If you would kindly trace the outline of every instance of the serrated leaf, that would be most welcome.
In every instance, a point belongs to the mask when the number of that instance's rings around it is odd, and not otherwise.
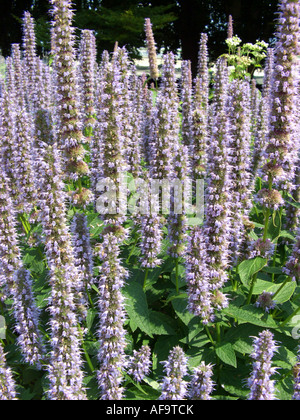
[[[216,348],[216,353],[219,358],[226,364],[232,366],[236,368],[237,366],[237,361],[236,357],[235,352],[232,345],[229,343],[223,343],[225,344],[218,345]]]
[[[256,258],[249,260],[243,261],[238,267],[238,273],[242,282],[244,286],[249,287],[253,276],[255,274],[262,270],[262,268],[266,266],[268,262],[268,260],[260,257],[256,257]]]
[[[251,305],[246,306],[242,308],[239,308],[233,305],[229,305],[229,307],[224,309],[223,313],[228,315],[238,320],[239,322],[252,324],[255,325],[267,328],[278,328],[278,326],[271,316],[266,314],[261,310]]]

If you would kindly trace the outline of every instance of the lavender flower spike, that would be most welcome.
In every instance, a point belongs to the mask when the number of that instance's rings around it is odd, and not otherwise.
[[[272,359],[277,349],[276,343],[273,338],[273,335],[270,331],[266,330],[259,334],[259,337],[254,337],[253,352],[251,356],[254,361],[253,364],[253,368],[251,376],[248,381],[248,385],[250,389],[248,400],[274,400],[275,396],[274,381],[270,379],[276,372],[276,368],[272,368]]]
[[[126,332],[124,328],[125,314],[125,303],[121,290],[128,275],[127,271],[123,268],[119,257],[120,251],[120,244],[124,238],[124,229],[116,226],[108,229],[103,235],[103,242],[100,246],[99,251],[99,257],[103,262],[101,268],[101,274],[97,286],[100,292],[99,300],[98,304],[100,321],[98,330],[100,349],[98,354],[98,358],[100,365],[97,375],[101,398],[103,400],[122,400],[124,391],[122,385],[124,368],[126,368],[126,360],[125,349],[127,344],[125,338]]]
[[[147,17],[145,20],[145,28],[147,45],[148,51],[150,70],[150,76],[153,80],[157,80],[159,76],[159,72],[158,68],[157,59],[156,46],[152,28],[151,20]]]
[[[29,270],[22,268],[15,272],[14,277],[13,298],[14,296],[14,315],[17,321],[15,329],[18,335],[17,340],[25,361],[31,365],[36,365],[37,368],[41,368],[42,359],[45,355],[45,349],[42,341],[42,337],[39,330],[39,311],[36,305],[32,288],[32,281]]]
[[[49,0],[53,6],[52,11],[53,16],[52,41],[52,52],[54,56],[54,68],[56,73],[57,89],[57,96],[59,119],[59,137],[60,145],[64,152],[64,156],[68,174],[76,179],[79,176],[86,175],[89,171],[87,164],[84,161],[85,150],[82,145],[83,140],[82,129],[80,119],[78,101],[78,94],[76,80],[75,55],[74,42],[75,42],[74,29],[72,26],[73,13],[71,0]]]
[[[200,317],[203,323],[206,324],[212,320],[213,316],[213,310],[211,302],[211,295],[210,286],[208,280],[208,270],[206,264],[206,250],[203,233],[200,227],[195,227],[192,231],[189,237],[189,241],[187,250],[186,265],[186,279],[188,286],[188,310],[193,314]]]
[[[165,376],[162,383],[162,392],[158,400],[179,400],[184,399],[187,393],[187,382],[183,379],[187,372],[187,358],[181,348],[178,346],[172,349],[170,353],[167,361],[162,362],[164,368]]]
[[[134,350],[133,355],[130,359],[129,362],[129,368],[127,373],[132,376],[135,381],[139,383],[142,382],[143,378],[149,374],[152,363],[151,360],[151,351],[149,346],[147,345],[141,347],[139,351]]]
[[[211,400],[211,394],[214,389],[214,383],[212,380],[213,371],[212,369],[212,365],[206,365],[203,361],[198,368],[194,368],[193,375],[188,387],[189,391],[188,398],[191,400]]]
[[[12,375],[11,369],[7,367],[6,362],[5,354],[1,342],[0,343],[0,400],[14,400],[18,399],[16,397],[15,382]]]

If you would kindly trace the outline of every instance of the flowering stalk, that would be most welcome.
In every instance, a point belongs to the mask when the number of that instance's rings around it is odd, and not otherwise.
[[[4,351],[1,341],[0,344],[0,400],[16,400],[17,393],[16,392],[16,386],[11,370],[6,364],[6,360]]]
[[[232,263],[236,264],[238,260],[244,236],[244,219],[248,218],[251,207],[250,172],[250,161],[249,161],[251,137],[250,124],[250,88],[249,83],[239,80],[233,80],[230,85],[228,102],[231,122],[230,127],[231,140],[229,146],[230,150],[231,178],[231,190],[232,204],[231,208],[232,214],[231,242],[230,246]]]
[[[275,396],[274,381],[270,379],[276,372],[276,368],[272,368],[272,359],[277,349],[277,347],[273,339],[273,335],[270,331],[266,330],[259,334],[259,337],[255,337],[253,343],[253,352],[251,356],[254,360],[252,373],[248,381],[248,385],[250,389],[248,400],[274,400]]]
[[[178,114],[179,102],[176,82],[175,63],[175,58],[173,54],[169,53],[164,58],[162,82],[162,88],[158,95],[153,120],[151,144],[152,142],[152,157],[153,161],[150,170],[150,174],[151,178],[162,179],[172,179],[174,172],[174,159],[179,146],[178,140],[180,131]]]
[[[207,48],[208,37],[206,33],[201,33],[199,53],[197,78],[199,81],[198,97],[195,98],[199,106],[201,104],[204,110],[208,112],[209,96],[209,81],[208,58],[208,46]]]
[[[96,41],[95,36],[92,31],[88,30],[83,30],[82,33],[80,47],[80,53],[79,57],[80,61],[80,68],[82,81],[83,93],[84,121],[83,123],[87,138],[91,135],[87,135],[92,133],[95,122],[95,89],[96,67]]]
[[[12,44],[12,58],[14,69],[14,76],[15,86],[16,100],[18,105],[22,108],[25,106],[25,101],[26,87],[24,75],[25,73],[23,66],[21,54],[20,45],[18,44]]]
[[[207,325],[213,318],[213,310],[211,302],[212,294],[210,290],[210,285],[208,279],[208,272],[206,264],[207,259],[206,252],[206,247],[202,229],[198,227],[194,227],[189,236],[186,260],[186,280],[188,287],[187,291],[188,295],[188,310],[193,314],[200,317],[202,322]]]
[[[124,229],[116,227],[111,231],[107,230],[103,235],[103,241],[98,250],[99,257],[102,261],[101,272],[97,285],[99,292],[99,299],[98,304],[100,321],[98,331],[100,349],[98,354],[98,358],[100,365],[97,375],[99,388],[101,393],[101,399],[106,400],[122,400],[124,390],[121,385],[123,380],[123,373],[126,366],[126,362],[125,349],[127,345],[125,338],[126,332],[124,328],[125,314],[124,298],[121,290],[128,275],[127,271],[123,268],[119,257],[120,251],[120,245],[124,238]]]
[[[179,400],[184,399],[187,393],[187,382],[183,379],[187,373],[187,359],[182,349],[178,346],[171,350],[167,361],[162,362],[164,368],[165,376],[163,379],[161,387],[162,388],[162,392],[158,400]]]
[[[101,72],[101,77],[99,89],[99,99],[97,105],[97,122],[92,147],[92,178],[95,200],[98,198],[97,184],[102,180],[109,180],[116,188],[116,207],[113,212],[102,215],[103,219],[106,224],[119,224],[123,222],[122,210],[124,203],[122,196],[121,185],[121,178],[128,168],[124,151],[124,127],[122,119],[123,115],[120,109],[122,102],[120,98],[122,94],[122,87],[120,67],[116,59],[111,62],[104,60]]]
[[[210,146],[208,156],[208,172],[209,176],[206,197],[206,205],[204,229],[204,235],[206,236],[207,260],[208,276],[211,289],[215,291],[215,295],[218,302],[221,296],[217,291],[223,287],[228,278],[226,271],[229,265],[230,213],[230,201],[229,180],[230,168],[228,156],[229,152],[230,139],[229,132],[229,122],[226,108],[227,100],[228,73],[226,63],[221,58],[217,64],[217,68],[213,122],[211,131]],[[222,305],[227,306],[225,296]]]
[[[182,112],[182,126],[181,130],[182,134],[182,140],[183,144],[189,147],[191,143],[192,139],[192,129],[193,125],[192,112],[193,108],[192,101],[192,85],[191,81],[192,77],[191,72],[191,62],[183,60],[182,65],[182,83],[181,90]]]
[[[35,299],[33,292],[33,283],[29,271],[21,267],[16,273],[15,271],[13,280],[14,282],[13,290],[14,306],[14,315],[16,319],[16,331],[18,335],[17,341],[21,349],[25,362],[31,365],[36,365],[37,368],[41,368],[41,364],[45,355],[45,349],[42,341],[42,337],[39,331],[39,316],[40,312],[36,306]]]
[[[65,202],[67,197],[64,189],[63,176],[61,166],[61,158],[56,145],[50,146],[43,144],[40,149],[42,153],[39,160],[40,179],[42,184],[39,204],[41,209],[40,218],[43,229],[46,256],[49,268],[49,280],[51,288],[50,305],[49,310],[51,317],[50,321],[51,331],[51,350],[48,368],[49,385],[48,396],[50,400],[76,400],[85,399],[85,392],[83,388],[83,374],[81,370],[82,365],[80,344],[80,337],[77,314],[84,312],[81,293],[82,289],[82,278],[76,267],[72,246],[71,236],[67,226]]]
[[[214,383],[212,380],[213,371],[212,369],[212,365],[207,365],[203,362],[201,362],[200,366],[193,370],[193,375],[188,387],[189,391],[188,398],[191,400],[211,400],[211,394],[214,389]]]
[[[135,381],[139,383],[150,373],[151,365],[152,365],[151,358],[151,351],[149,346],[145,345],[140,348],[139,351],[133,350],[133,356],[131,356],[129,361],[127,373],[132,376]]]
[[[82,277],[82,281],[80,282],[81,290],[77,290],[82,296],[85,308],[87,307],[88,297],[87,293],[94,281],[93,268],[93,253],[90,240],[90,234],[87,221],[87,216],[83,213],[76,213],[72,221],[71,227],[73,247],[74,251],[75,262],[76,266]]]
[[[156,45],[153,33],[151,21],[148,17],[145,20],[145,26],[146,38],[148,53],[150,69],[150,75],[151,79],[156,80],[159,78],[159,73],[157,61]]]
[[[36,93],[36,57],[36,46],[35,25],[34,20],[29,12],[25,12],[23,18],[23,40],[24,60],[24,64],[26,79],[26,94],[28,102],[31,106],[32,100]]]
[[[296,62],[299,51],[299,37],[300,33],[299,26],[300,8],[298,3],[292,0],[282,0],[279,5],[279,15],[277,33],[278,40],[274,51],[275,55],[275,60],[272,85],[273,94],[271,108],[271,120],[268,145],[266,149],[266,154],[268,161],[263,170],[265,176],[265,180],[269,180],[269,185],[273,187],[273,184],[288,191],[292,189],[292,182],[294,177],[295,161],[298,155],[293,152],[297,148],[295,131],[296,127],[297,109],[297,87],[294,75],[297,64]]]
[[[82,145],[83,139],[78,104],[78,95],[76,81],[75,54],[74,45],[74,29],[72,26],[73,12],[71,8],[71,0],[51,0],[53,20],[52,23],[52,53],[54,57],[54,68],[56,73],[57,93],[57,104],[59,112],[59,145],[63,149],[67,173],[71,176],[76,179],[81,176],[86,175],[89,171],[87,164],[84,161],[85,150]]]

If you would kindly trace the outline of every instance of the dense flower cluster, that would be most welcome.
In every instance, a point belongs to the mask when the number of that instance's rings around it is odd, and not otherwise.
[[[213,365],[207,365],[203,362],[201,362],[200,366],[193,370],[193,375],[188,387],[189,391],[188,397],[192,400],[211,400],[211,394],[214,389],[214,383],[212,379],[213,371]]]
[[[147,345],[143,345],[138,351],[134,350],[133,354],[130,358],[128,365],[128,369],[127,373],[132,376],[135,381],[139,383],[150,373],[151,365],[152,365],[151,358],[151,348]]]
[[[181,347],[178,346],[173,348],[170,352],[168,359],[162,363],[164,367],[165,376],[164,376],[161,387],[162,391],[161,396],[158,398],[161,400],[181,400],[185,398],[187,391],[187,383],[184,379],[187,373],[187,359]]]
[[[11,369],[6,366],[6,361],[5,354],[2,345],[0,341],[0,400],[15,400],[17,399],[16,386],[11,370]]]
[[[254,348],[251,356],[254,360],[252,374],[248,381],[248,385],[251,391],[248,398],[250,400],[274,400],[275,396],[274,381],[270,378],[276,373],[276,369],[272,367],[272,359],[277,349],[276,345],[273,338],[273,335],[270,331],[266,330],[259,334],[259,337],[254,338],[253,346]]]
[[[99,299],[98,304],[100,321],[98,330],[100,349],[98,355],[100,366],[97,374],[99,387],[101,393],[100,398],[106,400],[118,400],[122,399],[124,390],[122,386],[124,370],[127,364],[125,350],[127,345],[125,337],[126,333],[124,326],[125,316],[124,297],[121,290],[128,275],[127,271],[122,267],[119,255],[121,241],[125,239],[125,232],[119,228],[115,228],[111,231],[104,234],[102,243],[98,250],[98,255],[102,262],[100,277],[97,282],[97,286],[99,290]]]

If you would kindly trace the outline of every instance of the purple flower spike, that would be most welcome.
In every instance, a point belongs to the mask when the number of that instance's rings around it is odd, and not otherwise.
[[[151,359],[151,351],[149,346],[146,345],[141,347],[142,348],[138,351],[134,350],[133,355],[130,359],[129,362],[129,368],[127,373],[132,376],[135,381],[139,383],[150,373],[150,369],[152,364]]]
[[[206,365],[203,361],[198,368],[194,368],[192,378],[189,384],[189,392],[188,396],[190,400],[211,400],[211,394],[214,389],[214,383],[212,379],[213,372],[212,368],[214,367],[211,365]]]
[[[252,358],[254,360],[252,374],[248,381],[248,385],[250,389],[250,394],[247,400],[275,400],[275,390],[274,386],[275,382],[271,378],[276,372],[276,368],[272,368],[272,359],[278,347],[277,347],[273,338],[273,335],[270,331],[266,330],[259,334],[259,337],[254,338]]]
[[[187,393],[187,382],[183,379],[187,373],[187,358],[181,348],[178,346],[172,349],[170,353],[167,361],[162,362],[164,368],[165,376],[162,383],[162,392],[158,400],[180,400],[184,399]]]
[[[12,375],[11,369],[7,367],[5,355],[1,341],[0,343],[0,400],[16,400],[16,387],[15,382]]]

